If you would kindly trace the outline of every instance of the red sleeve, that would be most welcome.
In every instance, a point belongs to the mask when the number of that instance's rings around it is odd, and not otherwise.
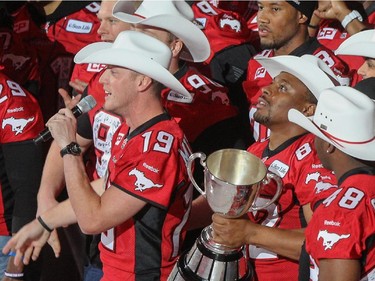
[[[0,75],[0,88],[1,120],[2,124],[1,137],[1,143],[17,142],[30,139],[36,137],[44,127],[44,124],[42,116],[38,103],[34,97],[17,83],[9,79],[5,75]]]

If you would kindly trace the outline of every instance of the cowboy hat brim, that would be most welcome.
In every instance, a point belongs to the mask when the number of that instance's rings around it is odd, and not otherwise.
[[[341,43],[339,47],[336,49],[335,54],[338,55],[351,55],[367,57],[371,58],[375,58],[375,52],[374,54],[375,44],[375,30],[365,30],[367,31],[362,31],[351,36]]]
[[[167,30],[178,38],[184,43],[185,47],[182,52],[180,58],[186,60],[196,62],[204,62],[210,55],[210,45],[206,36],[195,24],[182,16],[178,16],[166,14],[157,15],[146,18],[143,18],[139,16],[135,16],[121,11],[121,6],[115,6],[112,15],[122,21],[133,24],[139,24],[151,26]]]
[[[307,56],[306,55],[306,59],[301,58],[301,57],[286,55],[282,55],[284,56],[280,56],[269,58],[263,58],[261,57],[256,59],[261,65],[265,67],[267,71],[273,79],[282,72],[286,72],[291,74],[299,79],[313,94],[318,100],[322,90],[335,86],[333,82],[334,76],[333,72],[325,65],[320,65],[320,67],[325,68],[327,72],[331,73],[333,76],[330,80],[329,74],[325,72],[321,69],[315,64],[310,61],[312,59]]]
[[[82,63],[100,63],[108,65],[113,65],[128,68],[132,70],[148,76],[153,79],[154,79],[177,93],[181,96],[180,102],[186,103],[190,103],[192,99],[191,95],[179,81],[165,68],[150,58],[141,55],[141,54],[128,50],[112,48],[113,44],[105,42],[99,42],[88,45],[79,51],[74,58],[74,62],[79,64]]]
[[[298,125],[323,140],[331,144],[341,151],[353,157],[364,160],[371,161],[375,161],[375,141],[370,142],[365,144],[351,144],[340,142],[341,141],[331,139],[324,134],[312,120],[304,115],[296,109],[290,109],[288,113],[288,117],[289,121],[294,123]]]

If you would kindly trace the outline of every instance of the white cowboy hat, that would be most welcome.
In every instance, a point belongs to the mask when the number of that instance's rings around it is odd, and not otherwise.
[[[210,46],[208,40],[205,35],[194,22],[194,14],[192,8],[184,1],[175,1],[169,0],[157,1],[153,0],[133,1],[121,0],[116,3],[113,9],[113,15],[122,21],[134,24],[141,24],[164,29],[175,35],[178,38],[182,40],[186,48],[183,49],[180,58],[188,61],[201,62],[205,61],[210,56]]]
[[[327,64],[317,57],[312,55],[304,55],[300,57],[288,55],[275,56],[277,57],[267,58],[260,57],[255,59],[264,67],[273,79],[282,72],[286,72],[291,74],[297,78],[311,91],[314,96],[318,99],[321,91],[339,84],[337,78],[333,72],[328,66]]]
[[[184,87],[168,70],[172,54],[170,49],[160,41],[155,38],[140,32],[132,31],[122,31],[113,43],[101,42],[90,44],[79,51],[74,58],[74,63],[99,63],[124,67],[148,76],[163,84],[169,88],[175,91],[182,96],[181,102],[190,103],[192,99],[191,95]]]
[[[337,86],[323,91],[318,102],[314,116],[309,119],[296,109],[290,109],[288,113],[288,117],[291,122],[295,123],[327,142],[330,143],[343,152],[355,158],[372,161],[375,160],[375,129],[374,125],[375,119],[375,103],[366,95],[353,88],[345,86]]]
[[[362,31],[351,36],[341,43],[335,52],[336,55],[350,55],[361,56],[371,58],[375,58],[375,30],[375,29]]]

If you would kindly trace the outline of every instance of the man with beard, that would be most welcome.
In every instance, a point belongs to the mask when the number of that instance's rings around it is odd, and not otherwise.
[[[217,214],[213,215],[214,241],[235,248],[247,244],[249,257],[255,270],[255,280],[263,281],[268,280],[298,280],[299,259],[304,239],[303,230],[311,218],[312,214],[309,204],[314,197],[321,196],[321,192],[334,186],[335,179],[331,172],[323,168],[317,157],[314,147],[314,137],[303,129],[288,121],[288,109],[293,108],[300,110],[304,115],[309,116],[313,115],[320,91],[326,88],[334,86],[334,74],[324,62],[312,55],[306,55],[301,57],[291,56],[280,56],[273,58],[258,58],[258,62],[265,67],[273,78],[273,82],[267,86],[262,88],[262,95],[258,98],[257,111],[254,115],[257,121],[270,130],[270,138],[263,142],[256,142],[249,147],[247,151],[262,159],[270,172],[280,176],[283,185],[280,197],[266,209],[248,213],[248,217],[240,219],[227,219]],[[264,205],[274,194],[272,185],[267,185],[261,192],[255,202],[257,206]],[[197,207],[198,199],[193,203],[192,216],[198,212],[202,214],[210,211],[204,209],[205,198],[199,198],[201,202]]]
[[[333,52],[319,44],[315,38],[310,38],[308,32],[308,25],[317,1],[266,1],[260,0],[258,3],[258,9],[257,18],[260,42],[263,51],[249,61],[247,78],[243,85],[250,107],[249,117],[250,119],[250,125],[253,131],[253,136],[256,141],[263,141],[268,138],[269,134],[266,128],[254,120],[255,105],[261,93],[261,88],[267,85],[271,82],[271,78],[263,66],[258,63],[256,58],[263,57],[272,57],[282,55],[288,55],[301,56],[305,54],[312,54],[323,60],[334,72],[339,79],[341,84],[347,85],[350,83],[349,70],[345,63],[335,56]]]

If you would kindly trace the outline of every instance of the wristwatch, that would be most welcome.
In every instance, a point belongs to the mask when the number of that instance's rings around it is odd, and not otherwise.
[[[75,156],[79,156],[81,153],[81,149],[78,143],[74,142],[72,142],[60,151],[60,153],[61,157],[62,157],[67,154],[71,154]]]
[[[363,19],[361,15],[357,10],[353,10],[353,11],[349,13],[349,14],[345,16],[341,23],[344,29],[345,28],[346,28],[349,23],[355,19],[356,19],[361,22],[363,21]]]

